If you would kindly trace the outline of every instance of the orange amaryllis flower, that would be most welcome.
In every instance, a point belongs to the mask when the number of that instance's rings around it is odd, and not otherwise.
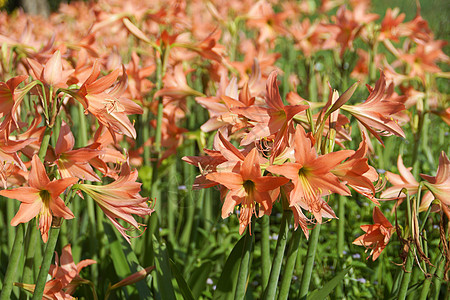
[[[256,205],[259,209],[259,216],[265,214],[270,215],[272,207],[273,200],[269,192],[288,182],[286,178],[270,176],[262,176],[257,149],[253,148],[241,164],[237,164],[238,170],[231,172],[216,172],[205,175],[207,179],[223,185],[230,190],[227,194],[222,207],[222,218],[226,218],[231,215],[236,205],[241,205],[241,210],[239,219],[240,223],[239,233],[243,234],[247,226],[251,221],[252,215],[256,213]]]
[[[117,69],[102,78],[98,78],[100,74],[100,67],[97,60],[93,65],[91,74],[82,85],[79,90],[63,90],[72,96],[77,100],[91,113],[95,116],[100,123],[107,127],[114,138],[113,132],[126,135],[132,138],[136,138],[136,131],[133,125],[126,115],[133,114],[142,114],[143,111],[141,107],[133,101],[119,96],[125,91],[127,78],[125,69],[123,67],[123,75],[118,83],[112,87],[119,75],[121,70]]]
[[[71,296],[74,292],[77,286],[84,283],[90,283],[90,281],[83,279],[79,276],[80,271],[85,267],[97,262],[91,259],[86,259],[75,265],[72,255],[70,243],[62,249],[61,259],[59,260],[56,251],[55,254],[55,265],[50,265],[49,275],[51,275],[52,279],[46,282],[44,290],[43,299],[51,299],[55,300],[68,299],[76,299]],[[34,294],[35,285],[33,284],[16,283],[14,284]]]
[[[345,181],[347,185],[353,188],[357,192],[367,197],[376,204],[379,205],[378,199],[375,197],[375,193],[381,189],[385,185],[374,187],[373,182],[378,180],[378,174],[374,168],[368,165],[368,159],[365,157],[368,149],[368,147],[364,138],[359,147],[358,150],[343,163],[338,165],[330,171],[342,181]]]
[[[126,228],[119,223],[117,219],[120,219],[126,222],[136,229],[139,229],[140,225],[134,218],[132,214],[144,217],[151,214],[154,210],[146,204],[147,199],[139,195],[141,183],[136,182],[138,174],[137,170],[131,171],[128,163],[123,163],[120,175],[114,182],[104,185],[78,184],[76,187],[87,194],[99,205],[108,218],[119,231],[126,240],[130,243],[130,235],[125,232],[130,228]]]
[[[285,140],[288,130],[290,124],[295,115],[305,110],[310,106],[306,105],[284,105],[279,92],[277,81],[277,74],[274,70],[269,76],[266,87],[267,91],[266,100],[267,108],[258,106],[242,107],[244,108],[238,107],[232,108],[232,112],[244,115],[249,119],[258,122],[241,142],[241,145],[247,145],[255,141],[272,135],[276,135],[274,148],[277,148]]]
[[[23,81],[27,79],[27,75],[20,75],[10,79],[5,83],[0,81],[0,118],[5,117],[0,125],[0,132],[4,133],[5,137],[9,137],[10,129],[11,125],[13,125],[17,128],[19,128],[17,117],[20,105],[23,99],[27,94],[38,82],[32,82],[22,88],[17,88]]]
[[[31,163],[31,170],[28,179],[29,187],[22,187],[10,190],[4,190],[0,191],[0,195],[18,200],[22,202],[18,212],[11,221],[11,225],[13,226],[30,221],[35,216],[39,215],[39,228],[44,242],[47,242],[48,236],[48,232],[52,223],[53,216],[69,219],[75,218],[73,214],[68,207],[66,207],[63,201],[59,196],[66,188],[76,183],[79,180],[75,178],[68,178],[52,181],[49,180],[43,164],[35,154]]]
[[[80,273],[83,268],[90,265],[97,263],[95,260],[90,259],[86,259],[81,261],[77,264],[74,263],[72,254],[71,245],[69,244],[63,247],[60,259],[59,260],[56,252],[55,255],[55,265],[51,265],[49,270],[49,274],[54,278],[60,281],[65,292],[71,295],[75,290],[77,286],[83,283],[88,283],[90,282],[80,277]]]
[[[371,250],[369,257],[367,259],[372,255],[372,259],[373,261],[377,259],[388,243],[392,234],[395,230],[391,223],[385,217],[378,207],[374,207],[373,213],[373,217],[374,225],[361,225],[360,228],[366,233],[353,241],[353,244],[357,245],[361,245]]]
[[[444,151],[442,151],[439,160],[439,164],[437,172],[435,177],[422,174],[420,174],[423,179],[427,181],[425,185],[434,196],[434,197],[440,201],[441,208],[443,205],[450,206],[450,162]],[[423,199],[420,207],[420,211],[427,209],[433,199],[428,198],[427,200],[424,196],[425,199]]]
[[[329,172],[342,161],[352,155],[354,151],[348,150],[340,151],[318,156],[310,140],[301,126],[297,126],[294,137],[294,150],[295,162],[287,162],[281,165],[271,165],[266,169],[273,173],[282,175],[291,180],[294,186],[289,196],[290,207],[298,203],[302,208],[312,212],[319,223],[322,223],[322,217],[332,218],[336,217],[332,209],[321,197],[333,193],[338,193],[344,195],[350,195],[349,189],[339,181],[338,177]]]
[[[406,196],[401,190],[406,189],[409,195],[413,195],[416,194],[419,186],[419,184],[415,179],[411,172],[412,167],[406,168],[403,163],[402,157],[399,154],[397,164],[398,171],[400,175],[395,174],[390,172],[386,172],[386,176],[388,180],[393,186],[389,188],[382,192],[380,198],[384,199],[389,200],[397,199],[398,197],[403,198]]]
[[[386,89],[386,82],[384,74],[382,72],[379,80],[378,80],[374,89],[368,87],[371,91],[369,96],[365,102],[355,105],[343,105],[341,109],[348,112],[354,116],[360,124],[361,124],[370,132],[383,144],[380,135],[390,135],[394,134],[398,136],[405,137],[405,134],[394,118],[395,118],[395,114],[405,109],[405,107],[403,103],[390,99],[393,89]]]
[[[67,87],[67,82],[69,77],[74,71],[74,69],[67,70],[63,70],[63,65],[60,51],[58,50],[53,53],[50,59],[46,63],[44,67],[37,61],[33,59],[27,59],[30,67],[30,74],[31,76],[47,85],[53,86],[59,88],[59,87],[63,88]]]
[[[73,135],[68,125],[63,120],[60,131],[60,133],[55,148],[55,157],[54,159],[58,167],[58,170],[62,178],[76,177],[84,180],[95,181],[100,181],[100,179],[89,164],[88,161],[103,153],[100,150],[88,148],[82,148],[74,150],[75,140]]]

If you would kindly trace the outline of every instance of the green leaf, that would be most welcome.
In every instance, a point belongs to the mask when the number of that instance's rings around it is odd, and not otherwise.
[[[212,299],[234,299],[235,292],[237,283],[237,279],[239,270],[242,253],[245,242],[245,236],[243,236],[236,244],[228,257],[217,285]]]
[[[165,244],[161,243],[157,240],[155,236],[153,236],[153,243],[154,247],[157,276],[157,288],[162,300],[163,299],[176,299],[174,291],[174,288],[172,284],[172,277],[170,265],[168,256]]]
[[[121,235],[113,229],[111,224],[105,221],[103,223],[105,232],[108,238],[109,244],[110,244],[111,256],[116,272],[119,278],[123,279],[144,268],[140,265],[135,253],[131,247]],[[140,299],[152,299],[150,288],[145,281],[140,281],[135,284],[137,290],[139,294]],[[126,289],[128,294],[127,296],[135,290],[132,286],[127,286]]]
[[[178,286],[182,295],[185,300],[194,300],[194,297],[188,285],[181,274],[181,273],[174,262],[169,257],[169,261],[170,267],[173,273],[178,284]]]
[[[345,276],[351,268],[350,266],[339,273],[331,280],[324,285],[321,289],[317,289],[310,293],[307,298],[309,300],[313,300],[325,299],[335,288],[344,278]]]
[[[213,265],[211,261],[207,261],[202,264],[193,270],[189,279],[188,278],[188,283],[191,288],[194,298],[197,299],[202,295],[202,293],[206,288],[206,282],[211,270]]]

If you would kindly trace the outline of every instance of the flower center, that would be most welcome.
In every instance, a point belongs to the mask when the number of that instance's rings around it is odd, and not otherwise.
[[[255,189],[255,183],[253,181],[249,180],[245,180],[243,184],[243,186],[247,194],[250,195]]]
[[[44,205],[44,207],[48,208],[50,204],[51,196],[48,190],[41,190],[39,193],[39,195]]]

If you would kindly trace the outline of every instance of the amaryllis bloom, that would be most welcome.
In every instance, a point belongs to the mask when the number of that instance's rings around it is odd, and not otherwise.
[[[25,90],[25,93],[16,87],[28,77],[25,75],[20,75],[22,76],[17,76],[10,79],[6,82],[0,82],[0,118],[5,116],[5,118],[0,125],[0,132],[2,132],[6,129],[5,133],[5,137],[9,136],[9,128],[12,122],[15,124],[17,124],[16,116],[19,105],[26,94],[29,90]]]
[[[59,197],[64,190],[78,181],[78,178],[67,178],[58,180],[50,181],[43,164],[35,154],[31,162],[31,170],[28,179],[28,187],[22,187],[14,189],[0,191],[0,195],[18,200],[22,202],[18,211],[11,221],[11,225],[15,226],[21,223],[26,223],[39,214],[39,228],[44,242],[48,241],[48,232],[52,223],[53,216],[68,219],[74,218],[73,214],[68,207],[66,207],[63,200]]]
[[[330,171],[342,181],[345,181],[347,185],[351,187],[359,193],[367,197],[376,204],[379,205],[378,199],[375,198],[375,194],[381,187],[374,188],[373,182],[378,180],[378,174],[374,168],[368,165],[366,155],[368,148],[364,137],[358,149],[358,150],[343,163],[338,165]],[[385,186],[382,184],[381,188]]]
[[[59,88],[59,87],[63,88],[67,87],[67,82],[69,77],[74,71],[73,69],[69,70],[63,70],[63,65],[60,52],[58,49],[46,63],[44,67],[37,61],[33,59],[27,59],[30,66],[30,75],[47,85],[53,86]]]
[[[273,200],[269,192],[278,188],[289,181],[285,178],[272,176],[262,176],[259,161],[259,155],[257,149],[253,148],[245,158],[242,164],[238,164],[238,170],[231,172],[216,172],[205,175],[207,179],[223,185],[230,190],[226,196],[222,208],[222,218],[226,218],[231,215],[236,205],[241,205],[240,210],[240,215],[239,220],[240,224],[239,233],[243,234],[247,226],[251,221],[252,216],[259,209],[258,217],[264,214],[270,215],[272,207]]]
[[[297,126],[294,138],[294,150],[295,162],[287,162],[281,165],[272,165],[266,168],[270,172],[284,176],[292,181],[294,187],[289,195],[289,202],[291,207],[297,203],[303,208],[313,213],[318,222],[322,224],[322,217],[332,218],[336,217],[332,209],[321,197],[334,193],[345,195],[350,195],[349,189],[339,181],[338,177],[330,172],[334,167],[354,153],[350,150],[345,150],[318,156],[310,140],[301,126]]]
[[[367,259],[372,255],[372,259],[373,261],[377,259],[388,243],[392,234],[396,230],[383,214],[378,207],[374,207],[373,213],[373,217],[374,225],[361,225],[360,228],[366,233],[353,241],[353,244],[357,245],[361,245],[371,250],[369,257]]]
[[[405,18],[405,14],[403,13],[399,14],[399,8],[397,7],[393,9],[388,8],[386,12],[385,16],[381,24],[380,34],[378,38],[380,40],[385,40],[387,39],[398,43],[400,33],[399,26]]]
[[[450,206],[450,162],[446,154],[442,150],[439,160],[439,164],[437,172],[435,177],[422,174],[420,174],[423,179],[427,181],[425,185],[434,196],[434,197],[440,201],[441,206],[446,205],[447,207]],[[427,199],[423,199],[419,210],[426,210],[433,199]]]
[[[141,224],[136,221],[132,215],[133,214],[143,217],[150,215],[154,210],[147,205],[147,198],[141,197],[139,193],[141,188],[141,183],[136,182],[138,174],[137,170],[131,171],[128,163],[123,163],[120,175],[114,182],[104,185],[78,184],[76,187],[91,197],[101,208],[108,218],[119,231],[126,240],[130,243],[130,235],[125,232],[131,228],[126,228],[119,223],[118,219],[123,220],[136,229],[139,229]]]
[[[419,186],[419,184],[414,177],[411,172],[412,167],[406,168],[403,163],[402,157],[399,154],[397,164],[399,175],[390,172],[386,172],[386,176],[388,180],[393,186],[388,188],[381,194],[380,198],[387,199],[396,199],[400,197],[403,198],[406,196],[402,191],[403,189],[407,190],[408,194],[412,195],[416,194]]]
[[[247,107],[254,104],[255,100],[255,97],[251,97],[247,81],[238,96],[237,90],[238,86],[234,77],[229,83],[224,91],[218,90],[217,95],[213,97],[196,97],[196,101],[205,108],[208,109],[210,115],[210,119],[200,127],[202,131],[209,132],[220,128],[226,126],[231,134],[232,134],[249,125],[246,119],[231,111],[232,108],[237,107]],[[220,84],[224,85],[224,80],[222,76]]]
[[[96,263],[96,261],[91,259],[86,259],[81,261],[77,264],[74,263],[71,250],[71,245],[67,244],[62,250],[61,258],[59,259],[57,254],[55,251],[55,265],[50,265],[49,275],[53,278],[46,282],[44,290],[43,299],[52,299],[56,300],[67,299],[76,299],[71,296],[74,292],[76,287],[81,284],[91,283],[89,280],[83,279],[79,276],[81,270],[85,267]],[[35,287],[34,284],[16,283],[14,284],[34,294]]]
[[[120,70],[118,69],[103,77],[99,78],[100,72],[100,67],[97,60],[93,65],[91,74],[78,90],[74,91],[69,89],[64,91],[72,96],[77,100],[91,113],[95,116],[97,120],[107,128],[114,137],[114,132],[127,135],[132,138],[136,138],[136,131],[133,125],[128,118],[128,114],[142,114],[143,111],[141,107],[133,101],[119,96],[125,91],[127,78],[125,70],[123,70],[123,75],[118,83],[112,87],[119,75]]]
[[[164,88],[158,91],[154,94],[154,98],[162,96],[169,96],[173,98],[184,98],[188,96],[204,96],[202,93],[195,90],[190,87],[189,86],[186,79],[186,75],[191,71],[184,72],[182,64],[178,64],[172,69],[167,72],[163,80]]]
[[[310,106],[306,105],[284,105],[279,92],[277,81],[277,74],[274,70],[269,76],[266,88],[267,90],[266,103],[268,107],[252,106],[243,108],[237,107],[232,109],[232,112],[244,115],[248,119],[256,121],[257,123],[250,131],[245,138],[241,140],[241,145],[247,145],[255,141],[272,135],[276,135],[274,148],[278,148],[282,141],[285,141],[289,125],[292,121],[295,115],[305,110]]]
[[[68,125],[63,120],[60,131],[60,133],[55,148],[55,156],[54,160],[58,167],[58,170],[62,178],[76,177],[84,180],[95,181],[100,181],[100,179],[89,164],[88,161],[103,153],[100,150],[88,148],[82,148],[74,150],[75,140],[73,135]]]
[[[386,95],[392,90],[386,89],[386,82],[384,74],[382,72],[379,80],[378,80],[374,89],[370,88],[371,91],[369,96],[365,102],[357,105],[344,105],[340,108],[346,111],[353,115],[357,120],[361,124],[370,132],[382,143],[383,143],[379,135],[390,135],[394,134],[398,136],[405,137],[405,134],[397,122],[394,115],[399,112],[405,109],[405,107],[403,103],[390,99],[390,95]]]

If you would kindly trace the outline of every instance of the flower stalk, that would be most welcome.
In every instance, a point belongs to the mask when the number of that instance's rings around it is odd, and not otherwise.
[[[280,226],[277,243],[274,256],[268,284],[264,294],[264,299],[274,299],[276,295],[276,292],[283,259],[289,231],[289,222],[291,218],[292,214],[290,210],[284,210],[283,213]]]
[[[53,221],[52,227],[50,231],[47,243],[47,246],[44,253],[43,259],[40,270],[38,275],[34,292],[32,300],[41,300],[44,292],[45,284],[47,280],[47,276],[51,263],[56,245],[60,231],[60,225],[61,219],[56,217],[55,217]]]
[[[2,290],[0,297],[0,300],[9,300],[11,293],[14,280],[15,282],[16,273],[20,259],[23,247],[24,236],[25,232],[25,224],[17,224],[16,234],[9,258],[8,265],[3,283]]]
[[[270,223],[269,216],[266,215],[261,218],[261,261],[261,266],[262,288],[263,292],[266,288],[268,283],[271,267],[270,262],[270,243],[269,239],[270,231]]]
[[[248,228],[245,238],[244,243],[239,270],[235,295],[234,299],[244,299],[245,297],[246,290],[248,283],[249,272],[251,261],[253,242],[254,237],[251,234],[251,230],[252,229]],[[254,223],[254,220],[251,222]]]

